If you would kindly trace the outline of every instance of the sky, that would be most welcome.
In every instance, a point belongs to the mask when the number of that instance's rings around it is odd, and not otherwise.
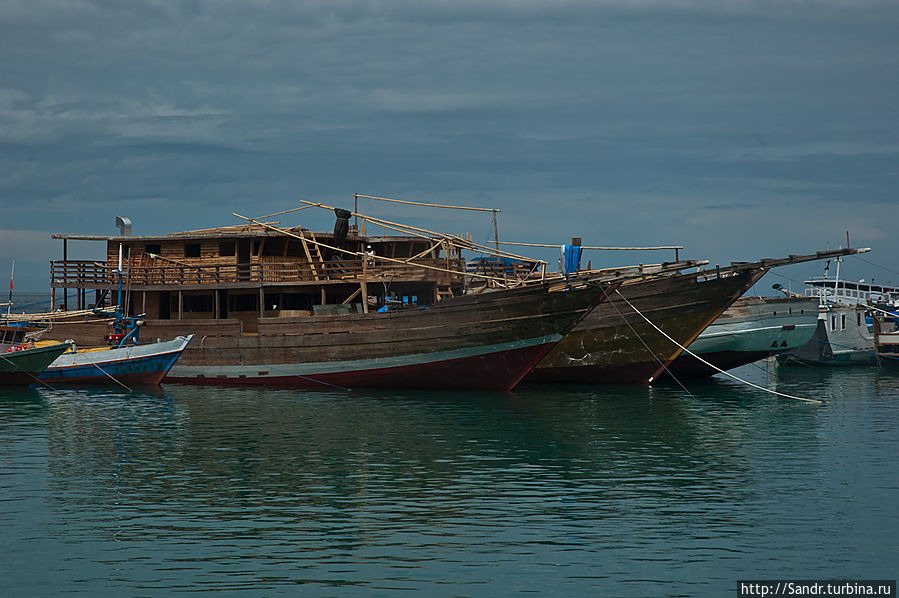
[[[233,212],[253,217],[297,207],[301,199],[352,209],[354,193],[426,202],[498,208],[500,240],[558,244],[578,235],[586,246],[685,245],[682,256],[721,264],[843,246],[849,230],[852,245],[873,251],[844,261],[843,276],[899,284],[899,197],[899,2],[833,0],[589,0],[390,0],[363,2],[343,0],[0,0],[0,273],[16,262],[16,288],[42,292],[48,288],[48,260],[61,258],[61,241],[49,239],[52,233],[115,235],[115,216],[129,217],[137,236],[237,224]],[[363,200],[359,211],[444,232],[471,233],[475,241],[490,241],[494,229],[489,214],[404,207]],[[584,256],[594,266],[670,260],[671,253],[591,252]],[[312,209],[281,217],[281,225],[332,229],[333,213]],[[823,263],[782,269],[764,279],[765,286],[822,273]],[[101,243],[69,243],[70,259],[102,256]],[[553,250],[528,250],[528,255],[556,260]]]

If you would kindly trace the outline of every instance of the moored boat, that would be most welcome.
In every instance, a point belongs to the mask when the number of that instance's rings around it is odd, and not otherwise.
[[[815,331],[811,339],[804,345],[796,349],[784,352],[777,356],[778,363],[784,365],[796,364],[837,366],[848,365],[868,365],[876,363],[876,349],[874,333],[866,325],[866,309],[859,305],[821,305]]]
[[[79,349],[74,346],[54,360],[38,377],[54,385],[63,384],[92,384],[159,385],[191,340],[191,335],[170,340],[113,347]]]
[[[689,352],[700,357],[714,367],[710,366],[684,351],[667,369],[667,373],[677,378],[710,376],[721,370],[726,370],[748,364],[761,359],[800,347],[808,342],[814,333],[818,322],[818,299],[795,297],[772,298],[768,297],[746,297],[736,301],[688,346]]]
[[[38,377],[41,372],[71,346],[67,343],[51,343],[46,346],[32,348],[27,345],[20,349],[14,347],[0,354],[0,385],[26,385],[39,383]]]

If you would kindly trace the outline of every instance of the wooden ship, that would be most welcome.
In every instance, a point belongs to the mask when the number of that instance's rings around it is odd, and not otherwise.
[[[303,202],[303,207],[256,219],[243,218],[242,225],[135,238],[122,229],[119,236],[53,235],[63,242],[63,260],[51,262],[51,291],[76,289],[76,313],[84,313],[90,289],[103,300],[114,293],[112,274],[119,252],[123,250],[128,273],[123,299],[130,313],[145,314],[145,338],[195,334],[195,338],[166,379],[194,383],[428,387],[510,389],[527,375],[528,381],[650,383],[713,321],[771,267],[856,252],[841,250],[699,270],[706,262],[677,260],[653,265],[583,271],[569,277],[546,271],[547,263],[498,250],[473,243],[469,237],[441,234],[319,204]],[[338,218],[333,232],[316,232],[265,220],[310,206],[333,210]],[[53,338],[73,338],[80,344],[96,344],[108,331],[106,323],[81,319],[53,325]],[[67,260],[66,245],[69,240],[93,240],[107,243],[107,262]],[[472,269],[462,255],[467,250],[493,256],[502,268]],[[373,225],[382,229],[382,235],[367,234]],[[349,226],[349,218],[355,216],[363,225]]]

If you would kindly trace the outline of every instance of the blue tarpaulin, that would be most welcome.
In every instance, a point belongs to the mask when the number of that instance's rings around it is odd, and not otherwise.
[[[568,274],[575,273],[579,270],[579,266],[582,252],[582,246],[566,245],[562,244],[561,247],[561,258],[560,263],[563,274]]]

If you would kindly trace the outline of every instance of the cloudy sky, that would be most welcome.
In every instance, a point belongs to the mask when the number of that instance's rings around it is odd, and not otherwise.
[[[61,242],[49,240],[51,233],[113,234],[115,215],[131,217],[135,234],[154,234],[237,223],[231,212],[257,216],[294,207],[301,198],[352,208],[352,193],[500,208],[500,236],[506,240],[557,244],[579,235],[587,245],[685,244],[685,256],[719,263],[806,252],[843,244],[848,229],[854,246],[871,246],[871,253],[843,264],[847,276],[899,283],[899,34],[899,3],[870,1],[600,0],[317,1],[313,0],[0,0],[0,272],[16,259],[16,289],[43,291],[48,287],[47,260],[60,258]],[[480,242],[492,237],[492,223],[487,215],[404,208],[368,202],[359,211],[451,232],[469,231]],[[308,210],[281,221],[321,229],[333,227],[332,214]],[[589,254],[593,266],[671,257],[598,252]],[[821,271],[816,265],[782,271],[798,279]],[[91,244],[75,244],[70,257],[94,257]]]

